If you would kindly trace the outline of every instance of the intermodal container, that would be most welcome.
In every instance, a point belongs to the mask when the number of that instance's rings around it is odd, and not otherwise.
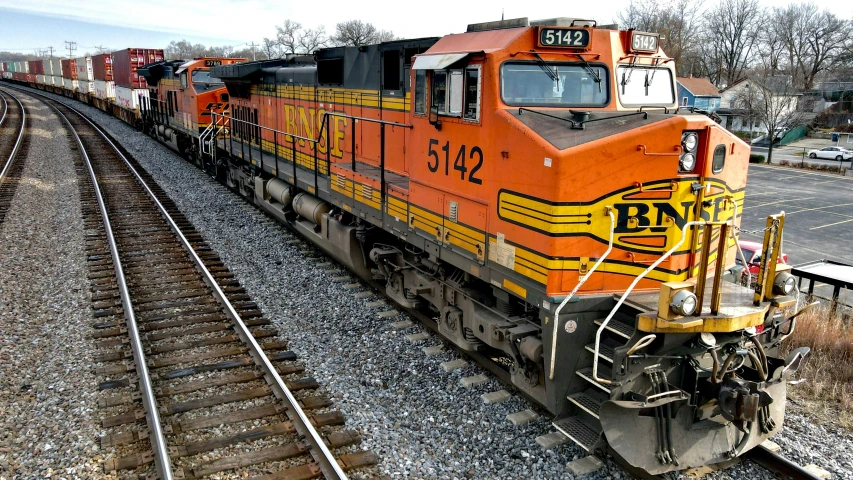
[[[107,81],[113,81],[113,74],[112,55],[107,53],[105,54],[100,54],[92,57],[92,61],[94,80]]]
[[[62,87],[63,85],[63,81],[62,77],[58,75],[54,75],[52,78],[52,85],[56,86],[57,87]]]
[[[49,58],[41,61],[43,74],[46,76],[52,76],[53,74],[52,69],[52,65]]]
[[[147,88],[137,89],[116,85],[115,88],[115,103],[120,107],[129,110],[139,110],[140,106],[140,96],[142,102],[149,102],[149,92]]]
[[[63,88],[70,91],[76,91],[78,87],[79,81],[63,77],[62,79],[63,81]]]
[[[5,72],[6,70],[6,62],[0,62],[0,72]]]
[[[100,99],[115,99],[116,95],[116,89],[115,85],[113,81],[99,80],[94,80],[94,90],[93,92],[94,96]]]
[[[43,75],[45,74],[43,61],[39,60],[33,61],[28,61],[28,73],[36,75]]]
[[[62,61],[59,57],[55,57],[50,59],[52,75],[58,77],[62,77]]]
[[[93,70],[92,57],[78,57],[75,62],[75,66],[77,73],[77,79],[83,82],[83,81],[90,82],[94,80],[93,74]]]
[[[46,78],[50,78],[44,75],[40,74],[37,74],[36,77],[36,82],[39,84],[46,84]]]
[[[130,48],[121,50],[112,53],[114,81],[117,87],[125,87],[133,89],[148,88],[145,79],[137,73],[137,68],[147,64],[162,61],[164,57],[162,49],[145,49]]]
[[[62,78],[70,80],[78,80],[76,64],[76,59],[64,59],[61,61],[62,69]]]

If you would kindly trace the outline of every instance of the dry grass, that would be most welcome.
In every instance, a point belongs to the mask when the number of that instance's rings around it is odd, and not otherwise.
[[[837,422],[846,429],[853,429],[853,324],[847,322],[839,315],[829,318],[828,308],[821,305],[797,318],[795,333],[782,344],[783,357],[792,349],[802,346],[811,347],[811,354],[798,376],[807,381],[789,387],[788,394],[790,398],[805,404],[809,411],[822,419]]]

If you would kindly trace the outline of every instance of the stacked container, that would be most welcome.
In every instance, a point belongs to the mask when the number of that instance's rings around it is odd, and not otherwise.
[[[43,77],[43,81],[39,79],[39,83],[47,85],[52,85],[52,76],[53,78],[52,65],[50,59],[46,59],[41,61],[44,74]]]
[[[129,48],[112,53],[113,67],[113,74],[115,85],[116,103],[122,108],[133,110],[139,109],[139,98],[147,99],[149,96],[145,79],[137,73],[137,69],[141,66],[164,60],[163,49],[145,49]]]
[[[81,57],[76,59],[75,64],[77,73],[78,87],[78,91],[82,93],[89,93],[94,91],[94,79],[93,72],[92,57]]]
[[[113,77],[112,54],[100,54],[92,57],[92,62],[94,78],[94,94],[97,98],[107,100],[115,99],[116,95],[115,90],[115,85]]]
[[[42,84],[44,83],[45,77],[44,63],[40,60],[36,60],[34,61],[28,61],[29,72],[28,79],[29,82],[36,82]]]
[[[63,88],[72,92],[77,90],[79,84],[77,74],[76,59],[65,59],[61,61],[62,69]]]
[[[62,74],[62,60],[59,58],[52,58],[50,61],[51,65],[51,69],[53,77],[52,85],[59,87],[63,87]]]

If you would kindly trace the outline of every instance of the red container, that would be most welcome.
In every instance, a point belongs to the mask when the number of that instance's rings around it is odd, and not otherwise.
[[[162,61],[164,57],[162,49],[143,49],[129,48],[112,53],[113,67],[113,77],[116,86],[136,89],[147,88],[146,80],[137,73],[137,68],[147,64]]]
[[[107,81],[113,81],[113,75],[112,54],[100,54],[92,57],[92,63],[94,76],[94,80]]]
[[[42,61],[28,61],[29,67],[29,73],[36,75],[45,75],[44,69],[44,65]]]
[[[77,80],[78,78],[75,59],[65,59],[61,61],[62,67],[62,78]]]

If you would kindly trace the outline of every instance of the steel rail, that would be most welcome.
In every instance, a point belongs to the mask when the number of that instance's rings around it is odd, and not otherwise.
[[[9,95],[8,92],[3,91],[4,95],[0,95],[0,99],[1,97],[3,101],[3,112],[1,117],[0,115],[0,127],[2,127],[2,125],[6,118],[6,116],[8,112],[8,102],[6,99],[6,95]]]
[[[757,464],[767,469],[782,475],[783,477],[795,480],[820,480],[821,478],[803,467],[778,454],[768,449],[761,444],[744,453],[742,456],[751,460]]]
[[[173,476],[169,453],[160,419],[158,406],[151,381],[139,332],[116,241],[112,229],[107,208],[103,199],[97,177],[88,154],[77,132],[67,117],[55,105],[50,105],[68,126],[83,158],[89,174],[104,224],[105,231],[115,269],[116,279],[127,325],[131,348],[137,371],[142,399],[145,410],[156,470],[161,480],[172,480]]]
[[[348,478],[303,410],[300,408],[297,400],[290,391],[274,366],[214,278],[183,233],[156,196],[134,167],[110,139],[103,130],[84,115],[72,107],[64,105],[90,125],[111,146],[155,204],[190,256],[206,282],[213,291],[215,296],[235,324],[241,337],[250,347],[250,353],[257,363],[265,372],[267,377],[272,382],[277,397],[286,402],[293,425],[308,443],[311,454],[328,480],[344,480]]]
[[[4,93],[16,101],[20,107],[21,111],[21,127],[15,144],[9,157],[6,161],[0,174],[0,183],[2,183],[5,178],[10,167],[14,159],[17,154],[23,139],[23,135],[26,125],[27,118],[26,117],[26,113],[23,104],[19,99],[5,90],[3,90]],[[5,121],[8,108],[8,101],[4,101],[5,107],[3,117]]]

